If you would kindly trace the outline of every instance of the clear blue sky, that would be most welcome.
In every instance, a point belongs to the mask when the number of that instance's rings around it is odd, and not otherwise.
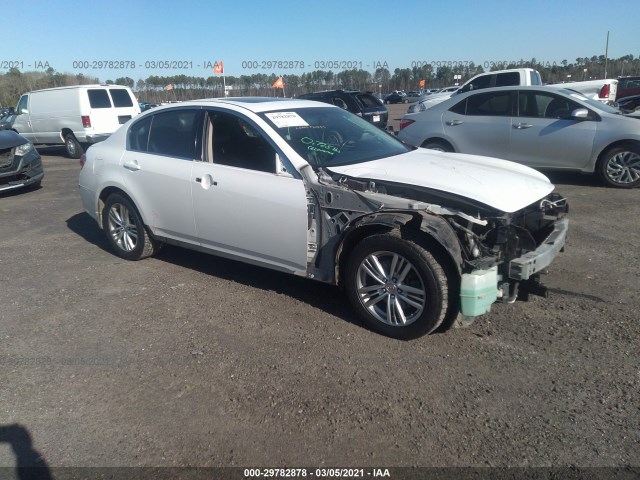
[[[540,62],[574,62],[577,57],[604,55],[606,36],[609,30],[609,59],[629,54],[640,57],[640,0],[539,0],[535,1],[473,0],[443,1],[405,0],[401,2],[353,0],[296,1],[216,0],[95,1],[79,0],[4,0],[1,5],[3,23],[12,33],[5,37],[0,53],[0,61],[19,61],[23,71],[35,70],[46,62],[58,72],[79,73],[96,76],[102,81],[126,75],[136,80],[152,75],[182,74],[206,77],[213,74],[205,63],[223,60],[226,75],[303,73],[319,69],[339,71],[343,68],[316,68],[316,61],[352,61],[355,66],[373,72],[377,61],[390,69],[410,67],[416,61],[473,61],[477,64],[494,61],[529,60],[534,57]],[[80,69],[74,61],[135,61],[136,69]],[[248,60],[261,63],[270,60],[306,62],[304,69],[249,68]],[[143,63],[164,60],[190,62],[192,68],[166,69],[147,69]]]

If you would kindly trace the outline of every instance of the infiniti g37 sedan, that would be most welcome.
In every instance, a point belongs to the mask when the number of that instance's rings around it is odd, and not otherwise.
[[[165,243],[232,258],[343,287],[356,312],[371,329],[391,337],[407,339],[486,313],[494,301],[511,302],[528,295],[546,293],[538,278],[564,246],[567,228],[567,204],[544,175],[524,166],[497,159],[437,152],[409,147],[364,120],[340,108],[304,100],[257,98],[233,98],[187,102],[153,109],[128,122],[105,141],[91,147],[81,161],[79,184],[83,206],[104,231],[116,255],[134,261],[154,254]]]
[[[405,115],[401,120],[398,138],[408,144],[443,151],[492,156],[509,160],[542,170],[558,170],[596,173],[607,186],[622,188],[640,187],[640,130],[637,120],[624,115],[618,110],[571,90],[545,86],[529,87],[520,86],[485,89],[454,96],[422,112]]]

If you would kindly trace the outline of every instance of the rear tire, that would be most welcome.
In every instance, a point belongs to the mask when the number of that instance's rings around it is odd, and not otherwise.
[[[415,241],[411,236],[395,230],[390,233],[374,235],[363,240],[353,249],[347,263],[345,279],[347,295],[354,309],[362,319],[371,329],[389,337],[406,340],[428,334],[437,328],[444,320],[448,307],[448,281],[444,268],[431,253]]]
[[[430,149],[443,152],[454,152],[453,148],[451,146],[444,142],[436,140],[432,140],[434,141],[429,141],[424,143],[422,146],[423,148]]]
[[[135,206],[129,199],[120,194],[114,193],[107,198],[102,214],[103,229],[111,246],[117,255],[127,260],[138,260],[154,255],[159,249],[161,244],[150,236]]]
[[[65,136],[65,146],[67,154],[70,158],[79,159],[84,152],[83,148],[73,134],[70,133]]]

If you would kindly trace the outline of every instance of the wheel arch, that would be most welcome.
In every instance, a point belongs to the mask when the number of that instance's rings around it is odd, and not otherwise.
[[[640,150],[640,140],[628,139],[623,139],[612,142],[604,147],[599,151],[593,164],[593,171],[597,171],[600,164],[604,159],[608,151],[614,148],[623,147],[627,145],[631,145]]]
[[[386,233],[396,229],[402,232],[422,232],[418,239],[421,245],[428,250],[442,263],[448,274],[453,273],[458,276],[460,275],[463,261],[461,248],[455,232],[448,222],[440,217],[421,212],[384,212],[371,214],[357,220],[347,231],[336,253],[336,281],[339,286],[344,286],[344,276],[348,259],[352,250],[360,241],[369,236],[381,233]],[[453,284],[460,284],[454,280]]]
[[[440,136],[432,136],[427,138],[422,142],[420,146],[423,148],[429,143],[435,142],[444,144],[448,146],[451,150],[452,152],[456,152],[457,150],[456,149],[450,141]]]
[[[61,139],[64,144],[66,137],[70,134],[75,136],[73,132],[70,128],[62,128],[60,134]]]
[[[97,210],[98,218],[98,222],[101,227],[103,224],[103,220],[102,215],[107,198],[111,195],[115,193],[119,194],[127,198],[135,207],[137,211],[142,219],[143,223],[148,226],[144,213],[141,209],[137,202],[124,190],[118,186],[112,185],[104,188],[100,193],[97,200],[98,206]]]

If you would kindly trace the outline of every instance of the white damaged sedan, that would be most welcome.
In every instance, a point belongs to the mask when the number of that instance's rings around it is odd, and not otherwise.
[[[450,154],[409,147],[364,120],[339,108],[310,101],[262,98],[233,98],[186,102],[150,110],[127,123],[105,141],[91,147],[83,158],[79,184],[83,206],[105,232],[116,255],[133,261],[155,254],[164,242],[271,268],[343,287],[357,313],[372,330],[404,340],[426,334],[441,326],[487,313],[495,300],[508,303],[532,294],[547,294],[538,277],[564,247],[568,223],[566,202],[544,175],[522,165],[486,157]]]

